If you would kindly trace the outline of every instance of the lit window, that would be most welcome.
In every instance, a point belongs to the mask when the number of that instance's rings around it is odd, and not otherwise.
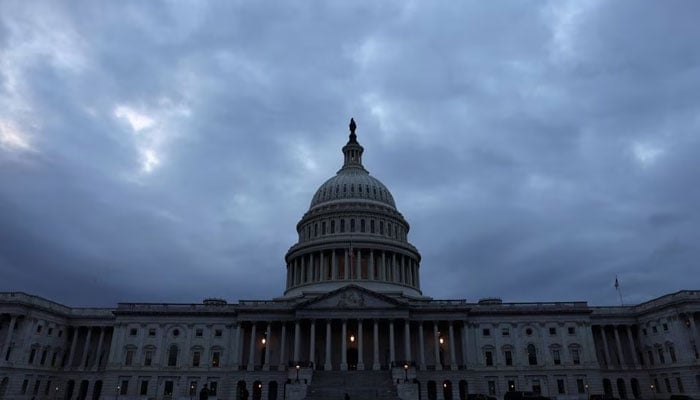
[[[219,367],[220,359],[220,352],[217,351],[212,353],[212,367]]]

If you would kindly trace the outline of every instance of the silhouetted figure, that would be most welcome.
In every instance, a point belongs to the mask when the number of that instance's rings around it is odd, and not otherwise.
[[[209,388],[208,390],[206,383],[201,390],[199,394],[199,400],[207,400],[209,396]]]
[[[248,390],[245,388],[244,388],[241,396],[242,400],[248,400],[249,394]]]
[[[353,134],[355,134],[356,126],[356,122],[355,124],[354,118],[351,118],[349,126],[350,132]]]

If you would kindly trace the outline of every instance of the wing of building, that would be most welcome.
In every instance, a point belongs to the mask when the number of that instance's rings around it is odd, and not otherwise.
[[[637,305],[618,307],[593,307],[584,302],[504,303],[497,298],[471,302],[464,300],[437,300],[424,296],[420,286],[421,254],[408,240],[409,227],[386,186],[363,168],[363,147],[358,143],[353,120],[341,169],[318,188],[297,227],[298,241],[286,253],[286,288],[278,299],[230,302],[211,298],[200,304],[119,303],[115,308],[72,308],[32,295],[16,292],[0,293],[0,399],[52,400],[221,399],[467,399],[469,394],[483,394],[500,399],[508,392],[517,392],[508,400],[536,394],[559,399],[588,399],[591,394],[628,398],[668,398],[673,394],[700,398],[700,291],[680,291]]]

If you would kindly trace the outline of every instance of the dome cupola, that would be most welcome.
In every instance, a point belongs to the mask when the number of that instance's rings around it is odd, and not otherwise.
[[[359,285],[378,292],[413,297],[422,297],[419,282],[419,271],[420,255],[415,247],[408,242],[409,224],[398,211],[393,197],[385,185],[366,171],[362,161],[364,149],[357,140],[355,120],[351,118],[349,140],[342,149],[344,160],[340,170],[320,186],[312,198],[309,209],[297,225],[298,243],[291,247],[286,255],[287,273],[286,297],[327,292],[349,284]]]

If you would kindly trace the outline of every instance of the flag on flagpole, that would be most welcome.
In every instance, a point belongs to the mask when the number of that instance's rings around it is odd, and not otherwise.
[[[614,285],[615,289],[619,289],[619,283],[617,275],[616,274],[615,281]]]

